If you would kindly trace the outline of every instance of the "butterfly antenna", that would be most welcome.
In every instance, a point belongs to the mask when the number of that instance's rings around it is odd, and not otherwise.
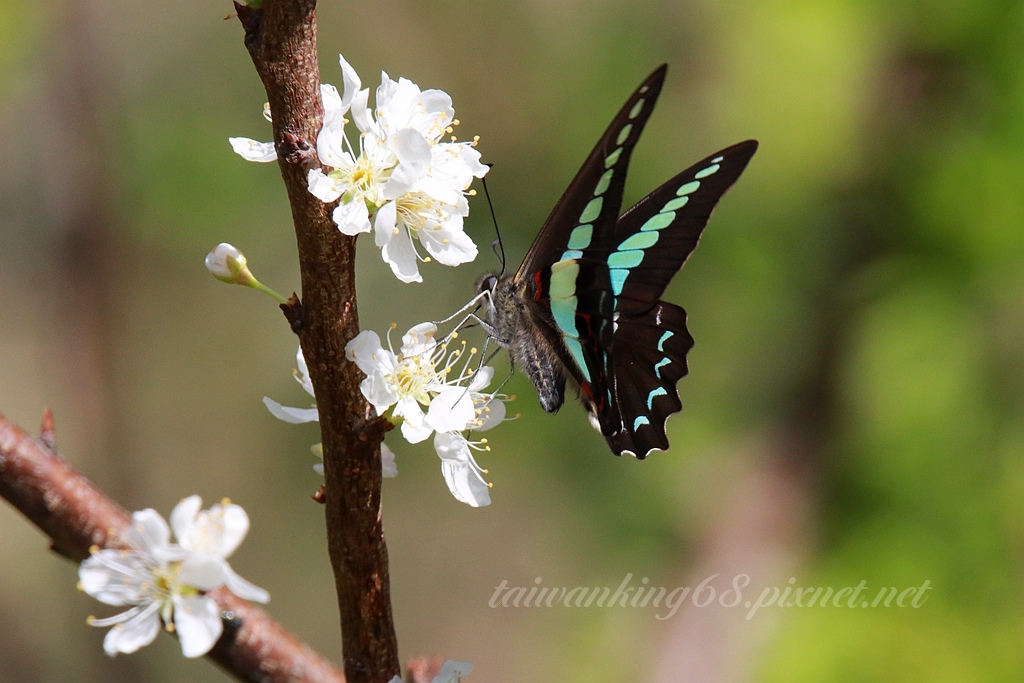
[[[506,260],[502,241],[493,204],[487,186],[485,176],[482,181],[484,192],[487,199],[497,239],[492,244],[492,249],[499,260],[501,264],[501,269],[499,277],[504,274],[506,266]],[[494,164],[487,164],[488,168],[492,168]]]

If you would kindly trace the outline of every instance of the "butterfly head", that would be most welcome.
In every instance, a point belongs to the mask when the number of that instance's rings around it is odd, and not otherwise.
[[[481,294],[486,293],[493,294],[494,290],[497,285],[499,279],[498,276],[492,273],[488,273],[481,276],[477,279],[475,287],[477,294]]]

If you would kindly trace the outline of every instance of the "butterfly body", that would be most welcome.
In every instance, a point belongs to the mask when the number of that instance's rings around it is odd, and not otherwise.
[[[488,334],[509,351],[513,364],[524,371],[536,388],[543,408],[554,413],[562,404],[567,383],[576,389],[593,422],[616,454],[628,452],[642,459],[653,449],[668,449],[665,420],[682,407],[675,384],[687,373],[686,354],[693,345],[683,308],[659,300],[664,289],[695,247],[718,199],[735,182],[757,148],[756,141],[747,141],[715,153],[674,177],[619,216],[627,166],[632,152],[660,91],[667,68],[663,65],[649,76],[622,107],[546,221],[519,270],[514,275],[486,276],[477,284],[480,291],[487,292]]]
[[[529,302],[534,295],[529,291],[529,283],[516,283],[511,276],[503,276],[491,285],[488,310],[489,332],[492,338],[508,350],[515,366],[524,372],[536,388],[541,405],[547,412],[556,413],[563,403],[566,380],[566,373],[556,351],[558,342],[555,332],[548,327],[537,325],[538,315],[543,315],[543,311],[532,310]]]

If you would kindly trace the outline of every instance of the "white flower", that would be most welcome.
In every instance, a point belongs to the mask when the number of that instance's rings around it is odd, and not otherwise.
[[[461,371],[452,376],[452,370],[464,354],[465,344],[450,350],[448,341],[438,344],[434,337],[438,328],[429,322],[412,327],[403,337],[403,343],[397,356],[391,349],[383,349],[378,334],[364,330],[346,345],[346,356],[355,362],[367,376],[360,385],[361,392],[381,416],[393,405],[392,416],[403,419],[402,434],[411,443],[422,442],[434,432],[461,431],[467,429],[475,417],[473,394],[466,385],[473,374],[468,367],[475,350],[470,353]]]
[[[285,406],[265,396],[263,402],[273,416],[283,421],[293,424],[298,424],[310,422],[318,422],[319,416],[317,408],[301,408]],[[314,398],[314,391],[308,373],[308,369],[300,346],[296,354],[297,371],[293,372],[295,378],[306,392]]]
[[[358,75],[342,57],[344,93],[325,95],[325,120],[317,140],[318,157],[329,170],[313,169],[308,172],[309,191],[324,202],[339,201],[331,216],[341,232],[350,235],[373,231],[375,242],[397,277],[404,282],[423,281],[417,266],[421,258],[413,241],[419,239],[430,257],[445,265],[455,266],[475,259],[478,248],[463,231],[463,217],[469,213],[465,197],[474,178],[482,177],[487,171],[474,147],[475,143],[440,142],[456,123],[450,97],[441,90],[423,90],[407,79],[392,80],[385,73],[376,92],[376,110],[368,107],[369,89],[362,89]],[[359,132],[357,147],[350,143],[344,131],[345,113],[349,111]]]
[[[382,256],[389,265],[397,278],[404,282],[422,281],[417,264],[422,258],[417,251],[414,238],[418,239],[430,256],[443,265],[456,266],[474,260],[479,252],[476,245],[463,230],[463,218],[468,212],[468,205],[460,195],[460,204],[447,204],[422,191],[410,191],[385,204],[377,211],[374,221],[375,244],[382,249]]]
[[[245,137],[232,137],[228,139],[233,151],[246,160],[261,163],[269,163],[277,160],[277,152],[273,142],[261,142]],[[341,101],[333,85],[321,84],[321,94],[325,107],[325,120],[329,117],[341,118],[345,112],[339,110],[341,106]],[[273,121],[268,103],[264,105],[263,116],[269,121]]]
[[[460,683],[464,677],[470,673],[473,667],[472,663],[452,660],[447,660],[443,665],[438,675],[432,681],[432,683]]]
[[[245,580],[233,571],[226,560],[240,545],[249,529],[249,520],[244,508],[226,501],[201,512],[201,499],[197,494],[181,500],[171,513],[170,523],[176,537],[182,547],[193,553],[193,558],[200,557],[209,565],[209,571],[223,577],[221,583],[237,596],[250,601],[265,603],[269,600],[269,593]]]
[[[300,408],[284,406],[268,397],[264,397],[263,402],[272,415],[283,421],[293,424],[319,421],[319,415],[318,410],[315,406],[311,408]],[[300,346],[296,354],[297,370],[293,373],[295,378],[303,388],[310,396],[314,396],[314,391],[308,373],[308,368]],[[381,443],[382,475],[385,479],[396,477],[398,473],[394,454],[386,444]],[[323,456],[321,444],[315,444],[311,449],[316,456],[322,460]],[[319,474],[323,475],[323,463],[319,462],[312,467]]]
[[[405,282],[422,281],[417,264],[428,257],[451,267],[474,260],[478,248],[463,231],[463,219],[468,213],[467,193],[474,178],[481,178],[488,172],[473,142],[441,142],[458,125],[449,95],[437,89],[423,90],[407,79],[391,80],[385,72],[376,93],[376,110],[369,109],[369,89],[362,89],[359,76],[343,57],[339,56],[343,80],[343,92],[328,83],[320,86],[325,116],[316,143],[318,157],[326,169],[310,169],[307,178],[309,192],[326,203],[339,202],[331,215],[339,230],[348,235],[373,232],[376,244],[397,278]],[[240,137],[228,138],[233,150],[248,161],[269,162],[278,159],[274,144]],[[345,134],[348,113],[358,129],[358,145],[353,145]],[[421,256],[414,241],[420,240],[428,256]],[[271,119],[268,105],[264,107],[264,117]]]
[[[268,597],[265,592],[233,574],[223,558],[237,547],[245,532],[239,535],[237,523],[232,523],[218,541],[195,543],[215,552],[210,555],[170,542],[171,532],[165,520],[153,509],[134,512],[127,538],[128,550],[97,550],[80,565],[79,576],[82,590],[104,603],[116,606],[131,606],[126,612],[104,619],[91,618],[89,623],[98,627],[113,626],[104,639],[104,650],[109,656],[133,652],[153,641],[162,623],[177,633],[185,657],[197,657],[207,653],[221,635],[223,627],[217,602],[200,593],[227,584],[234,593],[234,587],[246,586],[255,590],[239,597]],[[202,539],[205,535],[186,528],[193,542]],[[179,510],[189,498],[180,503],[172,515],[184,516]],[[238,582],[228,582],[232,575]]]
[[[388,444],[381,442],[381,449],[382,471],[382,477],[387,478],[397,477],[398,473],[394,452],[386,445]]]
[[[381,416],[394,405],[391,416],[402,419],[402,434],[411,443],[419,443],[434,434],[434,448],[441,460],[442,474],[454,497],[461,502],[477,507],[490,504],[489,485],[482,477],[487,471],[477,465],[472,450],[489,450],[486,439],[471,441],[462,432],[487,430],[505,420],[505,396],[482,391],[493,379],[494,369],[486,365],[477,369],[469,367],[476,350],[471,349],[460,370],[453,372],[465,353],[465,344],[449,350],[450,342],[456,334],[439,343],[435,340],[436,326],[432,323],[423,323],[410,329],[403,337],[403,344],[398,354],[382,346],[378,335],[371,331],[363,331],[347,345],[345,354],[367,375],[359,389]]]
[[[228,139],[234,151],[246,160],[261,163],[269,163],[277,160],[277,153],[273,142],[260,142],[249,138],[241,137],[233,137]]]
[[[235,247],[228,243],[220,243],[209,252],[205,259],[205,266],[214,277],[222,281],[230,283],[244,283],[253,277],[248,269],[245,256]]]

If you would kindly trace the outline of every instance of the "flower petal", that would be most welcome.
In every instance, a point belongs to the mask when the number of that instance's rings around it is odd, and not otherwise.
[[[132,547],[146,554],[165,562],[176,558],[176,554],[170,543],[170,529],[163,517],[153,509],[149,508],[141,511],[134,512],[132,516],[132,524],[128,532],[129,542]]]
[[[397,236],[399,231],[397,225],[397,205],[394,201],[386,203],[377,209],[374,219],[374,236],[375,244],[379,247],[383,247],[395,237]]]
[[[79,581],[83,591],[94,598],[106,604],[117,606],[137,604],[145,599],[148,587],[148,582],[153,566],[152,558],[137,552],[106,549],[99,550],[81,563],[79,570]]]
[[[223,624],[221,620],[219,607],[211,598],[204,596],[181,598],[175,601],[174,624],[184,656],[190,658],[202,656],[209,652],[216,643],[223,631]]]
[[[385,443],[381,443],[382,477],[387,478],[392,478],[397,476],[398,472],[395,460],[395,456],[393,452]]]
[[[296,379],[307,393],[311,396],[315,398],[314,390],[310,379],[306,362],[300,345],[297,351],[296,356],[296,360],[298,373]]]
[[[339,61],[342,72],[343,80],[343,94],[340,101],[344,111],[348,110],[361,87],[361,81],[358,75],[354,69],[343,56],[339,54]]]
[[[411,328],[403,335],[402,340],[401,354],[406,357],[428,354],[433,351],[437,344],[435,337],[437,330],[436,324],[432,322],[425,322],[416,325]]]
[[[412,239],[406,228],[399,228],[389,241],[381,246],[382,257],[390,266],[395,276],[402,282],[423,282],[418,269],[418,259],[412,243]],[[384,206],[392,206],[392,202]]]
[[[482,507],[490,504],[489,487],[481,479],[468,462],[453,462],[443,459],[441,463],[442,474],[452,494],[458,501],[474,507]]]
[[[285,406],[267,397],[263,397],[263,403],[274,417],[291,424],[298,424],[312,422],[318,422],[319,418],[318,410],[316,407],[307,409]]]
[[[471,238],[461,229],[461,216],[455,216],[458,220],[458,229],[448,229],[448,225],[453,225],[455,221],[450,220],[445,226],[435,230],[424,230],[419,232],[420,239],[428,253],[441,264],[451,266],[456,266],[474,261],[478,254],[478,248]]]
[[[361,133],[369,133],[373,127],[373,123],[370,111],[368,105],[369,89],[364,89],[355,94],[351,103],[351,110],[352,119]]]
[[[367,374],[382,367],[382,363],[388,363],[388,370],[394,367],[394,357],[386,358],[391,355],[391,351],[384,351],[378,334],[371,330],[363,330],[347,343],[345,351],[348,359],[356,363],[360,370]]]
[[[248,515],[242,507],[236,504],[228,503],[222,503],[212,507],[209,514],[216,520],[215,528],[216,533],[210,533],[210,539],[213,544],[207,552],[212,552],[215,547],[221,557],[228,557],[234,553],[246,536],[250,526]]]
[[[112,657],[119,653],[130,654],[154,641],[160,629],[161,621],[155,604],[148,609],[140,613],[140,617],[125,623],[116,625],[106,634],[103,645],[105,653]]]
[[[433,679],[431,683],[460,683],[463,677],[467,676],[471,671],[473,667],[473,663],[451,660],[445,661],[438,675]]]
[[[468,387],[471,391],[478,392],[487,387],[493,378],[494,372],[494,368],[486,365],[479,368],[474,374]]]
[[[399,161],[390,178],[383,188],[383,195],[385,199],[392,200],[414,189],[418,181],[427,173],[431,160],[431,152],[430,145],[421,133],[411,128],[407,128],[397,132],[388,138],[388,145],[396,155]]]
[[[370,232],[371,227],[368,209],[364,201],[360,199],[354,199],[350,201],[343,202],[336,207],[332,213],[332,218],[338,227],[339,231],[346,235],[353,236],[361,233]]]
[[[482,431],[490,429],[504,421],[506,414],[506,408],[504,403],[501,399],[486,395],[478,394],[474,396],[474,405],[476,416],[471,428],[476,431]]]
[[[418,443],[423,441],[431,435],[433,429],[426,424],[424,414],[418,402],[413,397],[405,396],[399,399],[394,410],[394,415],[403,418],[402,431],[403,436],[410,443]]]
[[[390,406],[399,400],[399,395],[393,383],[388,380],[380,370],[375,370],[361,382],[360,389],[365,398],[374,406],[378,416],[382,416]]]
[[[270,598],[269,592],[251,583],[237,574],[229,568],[227,579],[225,585],[230,591],[240,598],[254,602],[263,603],[269,602]]]
[[[197,552],[193,552],[182,561],[177,579],[180,584],[193,587],[204,591],[211,590],[225,584],[230,570],[226,560],[217,557]]]
[[[457,432],[465,430],[475,416],[472,399],[468,390],[463,387],[454,386],[445,389],[434,397],[431,402],[426,415],[426,423],[437,432]]]
[[[434,447],[436,452],[442,461],[455,463],[468,462],[469,454],[469,448],[466,440],[461,434],[455,433],[436,433],[434,440]]]
[[[248,161],[263,163],[269,163],[277,160],[276,150],[273,142],[259,142],[248,138],[240,137],[233,137],[228,139],[234,151]]]
[[[338,92],[336,87],[330,84],[325,83],[321,83],[321,96],[323,104],[324,112],[323,128],[335,128],[343,126],[343,116],[346,110],[342,97]]]
[[[173,509],[170,516],[170,525],[178,541],[181,542],[188,538],[195,524],[197,516],[202,506],[201,496],[193,495],[180,500]]]
[[[244,509],[237,505],[229,503],[213,505],[209,510],[196,511],[188,526],[178,535],[181,546],[193,552],[217,558],[227,558],[235,551],[244,539],[249,529],[249,519]]]
[[[326,203],[332,202],[338,199],[343,193],[343,189],[336,181],[325,174],[322,170],[318,169],[310,169],[307,175],[307,184],[309,192],[322,201]]]

